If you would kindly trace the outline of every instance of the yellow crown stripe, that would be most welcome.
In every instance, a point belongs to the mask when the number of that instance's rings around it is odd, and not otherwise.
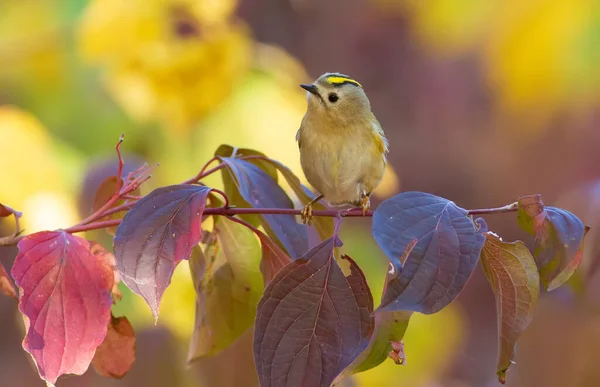
[[[326,79],[332,84],[336,84],[351,83],[356,85],[362,88],[362,85],[358,82],[357,81],[350,78],[338,76],[331,76]]]

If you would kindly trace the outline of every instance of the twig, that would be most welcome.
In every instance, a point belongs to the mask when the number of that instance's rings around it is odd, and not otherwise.
[[[72,234],[80,232],[88,231],[105,228],[117,226],[121,223],[121,219],[115,219],[117,220],[112,220],[95,222],[87,224],[80,224],[67,228],[62,231]]]
[[[192,178],[181,183],[184,184],[195,184],[200,180],[218,171],[227,166],[227,164],[221,162],[220,164],[208,170],[206,170],[209,165],[216,160],[220,160],[220,156],[215,156],[207,163],[206,163],[198,174]],[[259,159],[268,159],[264,156],[260,155],[249,155],[240,157],[238,158],[244,160]]]
[[[119,194],[123,185],[123,181],[122,176],[123,172],[124,162],[121,155],[120,148],[124,140],[124,134],[121,134],[120,138],[115,147],[118,158],[118,163],[117,182],[117,186],[116,190],[115,195]]]
[[[518,202],[515,202],[508,205],[502,207],[483,209],[478,209],[468,210],[468,215],[479,215],[490,214],[503,213],[516,212],[518,209]]]
[[[126,203],[121,205],[113,207],[109,209],[102,213],[100,217],[97,218],[100,219],[106,217],[115,213],[129,210],[136,203]]]

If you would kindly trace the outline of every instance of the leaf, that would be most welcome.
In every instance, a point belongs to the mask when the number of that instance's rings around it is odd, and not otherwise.
[[[111,320],[108,325],[107,335],[101,345],[97,348],[92,364],[96,372],[101,376],[120,379],[126,375],[131,368],[136,357],[136,342],[134,330],[126,317],[115,317],[111,315]]]
[[[14,212],[15,211],[11,208],[0,203],[0,218],[2,217],[6,217],[11,216]]]
[[[263,278],[266,286],[278,272],[289,263],[292,261],[289,255],[266,235],[259,230],[254,230],[260,240],[262,249],[262,257],[260,263],[260,267]]]
[[[328,387],[334,380],[368,345],[374,326],[372,297],[362,271],[350,258],[346,257],[350,264],[350,276],[345,276],[333,256],[335,238],[330,238],[309,251],[301,258],[293,261],[278,272],[267,287],[257,309],[254,338],[254,356],[261,386],[301,386]]]
[[[541,282],[549,292],[565,283],[573,274],[581,262],[583,251],[583,239],[586,232],[583,223],[573,214],[563,209],[543,205],[540,194],[521,197],[518,201],[518,221],[520,226],[530,234],[535,236],[535,242],[534,257],[540,273]]]
[[[206,271],[197,288],[196,321],[188,355],[188,362],[217,354],[227,348],[252,326],[256,315],[256,307],[263,291],[263,282],[259,269],[261,251],[256,237],[250,229],[224,217],[215,218],[214,237],[213,242],[208,244],[203,254],[206,265]],[[192,268],[197,282],[201,268]],[[199,259],[196,264],[202,264],[203,259]]]
[[[397,364],[403,364],[404,360],[404,356],[402,340],[413,312],[407,311],[397,311],[393,312],[379,312],[375,314],[375,327],[368,346],[335,380],[340,382],[342,378],[374,368],[390,357]],[[394,266],[390,263],[390,269],[386,275],[386,280],[384,284],[383,295],[387,289],[387,284],[396,274]],[[410,253],[415,245],[417,241],[413,240],[407,247],[401,259],[402,263]],[[402,345],[402,359],[397,349],[398,345]]]
[[[96,212],[110,200],[119,188],[117,176],[109,176],[101,183],[96,192],[93,204],[92,212]],[[105,218],[105,220],[115,220],[122,219],[126,211],[115,213]],[[110,235],[115,235],[117,226],[105,228]],[[125,203],[125,199],[121,199],[109,208],[113,208],[121,205]],[[140,194],[139,188],[129,194],[136,196]],[[123,180],[121,178],[121,185],[123,184]]]
[[[119,273],[116,266],[115,257],[112,253],[106,250],[103,246],[96,242],[90,240],[90,252],[95,256],[100,259],[104,260],[109,267],[113,270],[114,281],[112,289],[112,294],[113,302],[117,301],[122,299],[122,294],[119,289],[120,277]]]
[[[278,180],[278,176],[276,166],[273,165],[264,153],[252,149],[244,148],[240,148],[234,147],[226,144],[222,144],[215,152],[215,156],[226,157],[237,157],[237,158],[245,156],[261,156],[258,158],[249,159],[248,161],[256,165],[260,168],[270,176],[276,181]]]
[[[291,200],[284,191],[271,176],[255,165],[247,161],[235,158],[221,157],[222,161],[227,164],[227,168],[235,179],[236,186],[244,200],[254,208],[294,208]],[[298,258],[308,250],[307,226],[297,223],[295,216],[278,214],[276,215],[261,215],[261,223],[271,237],[280,241],[292,258]]]
[[[193,283],[194,285],[194,289],[198,289],[204,277],[206,270],[206,260],[202,248],[197,244],[192,250],[192,252],[188,260],[189,265]]]
[[[215,153],[216,156],[231,157],[235,153],[235,157],[252,156],[257,156],[257,158],[247,159],[246,161],[255,165],[260,168],[276,181],[278,176],[277,171],[281,173],[299,200],[302,205],[305,205],[317,196],[302,184],[299,178],[286,166],[278,161],[268,158],[265,154],[251,149],[237,148],[227,145],[221,145]],[[235,185],[235,181],[228,171],[223,170],[223,179],[226,193],[230,199],[230,202],[234,203],[239,207],[251,207],[241,196]],[[322,241],[333,235],[334,227],[333,217],[314,217],[313,223]],[[255,226],[259,226],[258,218],[255,214],[246,216],[242,215],[241,218]],[[313,209],[318,210],[326,210],[327,208],[319,202],[313,204]]]
[[[381,312],[375,314],[375,328],[368,347],[343,372],[339,378],[347,376],[374,368],[386,360],[390,353],[395,350],[392,346],[392,342],[398,343],[402,341],[410,319],[412,312],[400,311],[396,312]]]
[[[302,205],[305,205],[315,198],[317,195],[312,192],[302,184],[297,176],[287,167],[281,163],[271,159],[266,161],[276,167],[282,174],[298,198]],[[332,236],[334,232],[334,222],[332,217],[314,217],[312,221],[321,239],[324,240]],[[326,210],[327,208],[319,202],[313,204],[313,210]]]
[[[264,233],[256,228],[250,225],[250,230],[252,230],[259,239],[261,243],[262,253],[260,264],[260,269],[264,280],[264,284],[267,285],[279,270],[280,270],[292,260],[288,254],[283,249]]]
[[[396,276],[390,277],[378,311],[413,311],[429,314],[439,311],[457,297],[471,275],[477,263],[485,238],[482,234],[488,228],[482,218],[473,223],[467,216],[467,211],[457,206],[449,200],[422,192],[404,192],[381,203],[375,211],[373,217],[373,235],[380,247],[390,259]],[[402,256],[413,243],[414,245],[406,257],[406,262],[402,263]]]
[[[540,279],[534,259],[526,246],[520,241],[510,243],[504,242],[495,234],[487,232],[486,239],[481,255],[481,262],[486,276],[496,297],[498,321],[499,353],[498,357],[497,374],[500,381],[504,385],[505,375],[513,360],[517,340],[533,319],[533,312],[539,296]]]
[[[0,263],[0,293],[6,296],[11,297],[18,300],[17,294],[15,289],[3,265]]]
[[[173,185],[156,189],[136,203],[127,213],[118,228],[114,241],[114,247],[116,262],[122,281],[134,292],[143,297],[152,310],[154,317],[158,319],[159,307],[164,292],[169,285],[174,270],[181,260],[189,257],[194,246],[200,241],[202,236],[201,223],[207,197],[212,189],[201,185]]]
[[[111,298],[111,289],[114,281],[112,269],[102,260],[95,257],[90,251],[90,246],[87,240],[61,231],[41,232],[26,236],[18,244],[19,251],[12,268],[12,275],[20,291],[19,309],[23,315],[27,331],[23,343],[24,349],[30,353],[37,366],[40,376],[53,385],[59,376],[68,373],[81,375],[87,370],[97,348],[104,340],[110,318]]]
[[[224,187],[224,191],[229,199],[229,202],[239,208],[251,208],[252,206],[245,201],[238,190],[234,176],[226,169],[222,169],[221,173]],[[215,151],[215,156],[226,157],[260,156],[267,157],[262,153],[251,149],[241,148],[237,148],[229,145],[223,144]],[[271,165],[260,159],[251,159],[247,161],[259,167],[276,181],[278,180],[277,170]],[[243,214],[237,216],[256,227],[260,225],[260,215]]]

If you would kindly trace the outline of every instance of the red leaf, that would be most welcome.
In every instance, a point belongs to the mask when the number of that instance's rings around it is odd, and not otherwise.
[[[276,274],[292,260],[286,252],[285,252],[265,234],[258,230],[257,234],[261,242],[262,250],[262,257],[260,266],[266,286]]]
[[[14,287],[3,265],[1,263],[0,265],[0,293],[6,296],[12,297],[13,298],[18,299],[15,288]]]
[[[131,325],[126,317],[115,317],[111,315],[111,320],[108,326],[107,334],[101,345],[97,349],[92,364],[97,373],[102,376],[120,379],[129,371],[135,360],[135,334]]]
[[[117,230],[114,240],[114,247],[117,266],[123,282],[133,291],[144,298],[152,310],[153,315],[157,320],[161,298],[170,282],[174,270],[181,260],[189,257],[193,248],[202,238],[201,220],[207,197],[212,188],[199,185],[174,185],[156,189],[136,203],[123,219]]]
[[[254,346],[255,361],[261,385],[265,387],[285,385],[289,387],[300,386],[328,387],[333,381],[368,345],[374,326],[372,297],[363,274],[358,266],[349,257],[350,275],[346,277],[333,257],[334,238],[330,238],[309,251],[301,258],[290,263],[277,273],[266,289],[257,309],[257,318],[255,323]]]
[[[18,244],[19,251],[12,269],[12,275],[20,291],[19,309],[23,314],[27,332],[23,344],[24,349],[32,355],[41,377],[53,385],[59,376],[68,373],[81,375],[87,370],[96,350],[106,335],[107,325],[110,319],[111,296],[110,292],[113,285],[113,273],[109,266],[102,260],[97,259],[90,251],[89,242],[79,237],[68,234],[62,231],[37,233],[26,236]]]

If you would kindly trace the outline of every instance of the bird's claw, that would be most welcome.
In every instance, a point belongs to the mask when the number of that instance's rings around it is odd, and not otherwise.
[[[301,212],[301,216],[303,223],[304,224],[311,225],[312,215],[312,205],[309,203],[303,208]]]
[[[362,211],[362,215],[365,216],[367,211],[370,209],[370,200],[369,196],[364,195],[362,199],[361,206]]]

